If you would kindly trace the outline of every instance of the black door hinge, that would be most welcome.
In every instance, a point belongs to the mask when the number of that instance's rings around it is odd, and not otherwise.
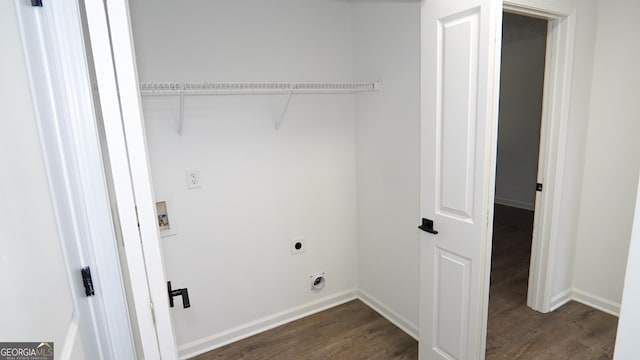
[[[536,186],[536,191],[541,192],[543,188],[543,184],[541,183],[537,183]]]
[[[41,7],[43,6],[42,1],[43,0],[31,0],[31,5],[34,7]]]
[[[95,295],[92,278],[90,270],[88,266],[81,269],[83,284],[85,291],[85,293],[87,297]]]

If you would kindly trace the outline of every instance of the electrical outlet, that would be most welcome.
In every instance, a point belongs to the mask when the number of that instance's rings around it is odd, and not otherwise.
[[[290,248],[292,256],[293,255],[299,254],[304,252],[306,248],[305,245],[304,237],[299,237],[301,238],[297,238],[291,239],[290,244]]]
[[[186,169],[185,172],[186,172],[187,188],[190,189],[200,188],[201,186],[201,182],[200,173],[199,169]]]

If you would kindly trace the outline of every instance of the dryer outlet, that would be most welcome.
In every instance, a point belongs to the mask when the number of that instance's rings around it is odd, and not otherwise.
[[[295,255],[303,253],[306,249],[306,245],[305,238],[303,237],[298,237],[300,238],[295,238],[290,240],[290,250],[292,255]]]

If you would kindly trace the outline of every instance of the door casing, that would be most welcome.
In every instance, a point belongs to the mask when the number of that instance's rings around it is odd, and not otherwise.
[[[131,286],[131,297],[134,303],[143,357],[150,359],[177,359],[177,349],[169,311],[169,305],[153,197],[152,192],[138,85],[127,0],[115,0],[104,3],[100,0],[86,0],[85,5],[88,29],[94,61],[98,91],[100,102],[114,190]]]
[[[557,245],[561,240],[559,234],[561,198],[558,190],[562,187],[564,175],[566,145],[568,134],[569,108],[576,19],[576,11],[574,7],[566,3],[537,0],[503,0],[503,10],[526,16],[541,18],[548,20],[541,127],[540,140],[540,149],[537,182],[544,185],[543,192],[537,192],[535,207],[534,229],[532,237],[532,244],[527,304],[530,308],[543,313],[552,311],[564,303],[552,303],[552,288]]]

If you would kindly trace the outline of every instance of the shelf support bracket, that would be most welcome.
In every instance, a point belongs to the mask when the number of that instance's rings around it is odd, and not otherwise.
[[[180,99],[179,118],[178,129],[178,133],[181,137],[183,135],[184,119],[184,91],[183,89],[180,93]]]
[[[291,100],[293,94],[296,86],[295,84],[292,84],[288,94],[287,99],[280,116],[279,119],[276,120],[275,125],[275,130],[279,130],[281,126],[285,116]]]

